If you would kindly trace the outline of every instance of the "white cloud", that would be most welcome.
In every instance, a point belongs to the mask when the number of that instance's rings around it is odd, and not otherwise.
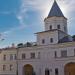
[[[25,20],[24,19],[28,17],[27,13],[26,12],[30,10],[34,11],[34,9],[37,13],[38,11],[40,16],[39,17],[40,21],[42,16],[43,20],[46,16],[47,17],[48,14],[53,3],[53,0],[21,0],[21,4],[19,12],[17,12],[16,16],[19,21],[20,25],[19,27],[10,29],[10,30],[3,33],[8,34],[12,32],[13,32],[18,29],[22,29],[26,27]],[[74,8],[75,10],[74,4],[75,6],[75,1],[73,0],[70,1],[66,0],[57,0],[57,2],[60,7],[66,16],[67,17],[69,17],[73,11],[74,13],[75,11]],[[4,12],[7,14],[8,14],[8,12]],[[73,18],[72,17],[72,19],[73,19]]]
[[[21,7],[21,11],[23,11],[23,13],[21,13],[21,14],[25,13],[26,11],[24,10],[31,10],[29,9],[34,10],[35,10],[42,13],[39,13],[44,17],[46,17],[47,16],[49,11],[50,11],[50,7],[52,6],[53,0],[21,0],[22,4]],[[70,1],[66,0],[57,0],[57,1],[65,15],[66,15],[69,16],[71,12],[74,12],[75,11],[74,8],[75,10],[74,4],[75,6],[75,1],[73,0]],[[68,14],[69,15],[67,15],[67,14]],[[23,16],[24,15],[22,15],[22,16]]]

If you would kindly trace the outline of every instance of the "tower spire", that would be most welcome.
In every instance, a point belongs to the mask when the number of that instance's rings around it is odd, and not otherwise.
[[[48,15],[48,17],[56,16],[59,17],[64,17],[63,13],[62,12],[57,3],[56,0],[54,0],[54,2],[50,11]]]

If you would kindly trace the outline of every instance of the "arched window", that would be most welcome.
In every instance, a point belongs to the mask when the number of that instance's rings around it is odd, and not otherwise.
[[[50,30],[52,30],[52,25],[50,25]]]
[[[57,25],[57,29],[60,29],[60,25]]]
[[[53,43],[53,38],[50,38],[50,43]]]
[[[45,75],[50,75],[49,70],[50,69],[45,69]]]

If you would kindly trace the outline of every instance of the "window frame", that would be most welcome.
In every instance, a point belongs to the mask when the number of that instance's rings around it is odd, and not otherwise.
[[[29,58],[34,59],[35,59],[35,52],[30,53],[31,57]]]
[[[57,58],[57,51],[54,51],[54,57]]]
[[[61,57],[67,57],[67,50],[61,50]]]
[[[13,54],[10,54],[10,60],[11,60],[15,59],[13,58]]]
[[[50,24],[49,29],[52,30],[52,25],[51,26]]]
[[[45,71],[45,75],[50,75],[50,72],[48,68],[46,68]]]
[[[26,59],[26,54],[24,53],[22,53],[22,58],[23,60]]]
[[[59,75],[59,73],[58,68],[55,68],[55,75]]]
[[[53,43],[53,38],[50,38],[50,43]]]
[[[13,65],[11,63],[10,67],[10,71],[14,70],[13,69]]]
[[[6,55],[4,54],[3,59],[5,62],[6,58]]]
[[[45,39],[42,39],[42,44],[46,43],[45,42]]]
[[[3,65],[3,71],[7,70],[6,69],[6,65]]]
[[[60,25],[61,24],[57,25],[57,29],[61,29]]]

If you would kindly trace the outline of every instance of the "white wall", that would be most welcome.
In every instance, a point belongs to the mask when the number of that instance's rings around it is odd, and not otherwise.
[[[66,19],[63,17],[51,17],[46,19],[45,20],[45,31],[50,30],[50,25],[52,25],[52,29],[57,29],[57,25],[60,25],[61,30],[60,28],[60,30],[67,33],[67,19]],[[65,26],[66,30],[64,30],[64,28]]]
[[[54,44],[58,43],[58,31],[57,30],[53,30],[55,31],[51,31],[42,33],[37,34],[37,44],[40,45],[46,45],[50,44]],[[50,38],[53,38],[53,43],[50,42]],[[44,44],[42,42],[42,41],[44,38],[45,42]]]

